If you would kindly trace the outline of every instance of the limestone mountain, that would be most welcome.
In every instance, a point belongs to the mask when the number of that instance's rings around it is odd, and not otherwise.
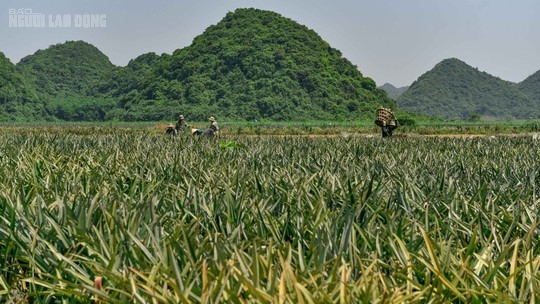
[[[421,76],[411,85],[409,89],[398,98],[399,108],[446,119],[466,119],[474,115],[480,115],[503,118],[523,118],[538,117],[540,113],[539,106],[530,97],[523,93],[512,83],[493,76],[470,66],[461,60],[451,58],[438,63],[434,68]]]
[[[114,66],[104,54],[93,45],[83,41],[66,41],[68,42],[53,45],[46,49],[37,51],[33,54],[25,57],[16,65],[18,70],[35,90],[40,101],[44,102],[47,114],[52,119],[71,121],[101,121],[107,119],[107,113],[116,107],[116,101],[95,96],[91,94],[93,88],[99,80],[110,73]]]
[[[109,61],[108,57],[93,45],[83,41],[68,41],[64,43],[53,45],[44,50],[38,50],[33,54],[22,58],[17,67],[39,94],[48,97],[86,96],[95,82],[113,68],[113,64]]]
[[[272,120],[355,119],[372,116],[377,106],[392,104],[385,91],[377,88],[373,80],[365,76],[348,60],[337,49],[333,48],[314,31],[274,12],[255,9],[238,9],[229,13],[218,23],[209,27],[200,35],[195,38],[190,46],[177,50],[170,56],[163,56],[148,65],[155,65],[151,71],[147,70],[124,88],[116,87],[113,93],[120,101],[119,105],[126,115],[123,119],[152,120],[159,118],[159,113],[165,118],[172,118],[180,112],[192,120],[204,120],[211,114],[223,118],[239,120],[250,120],[265,119]],[[103,95],[112,94],[102,87],[98,89]]]

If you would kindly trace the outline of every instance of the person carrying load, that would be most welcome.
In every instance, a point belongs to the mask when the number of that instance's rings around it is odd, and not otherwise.
[[[381,106],[377,110],[376,115],[375,124],[381,128],[383,138],[391,137],[393,131],[398,127],[398,123],[397,119],[394,114],[389,108],[385,108]]]

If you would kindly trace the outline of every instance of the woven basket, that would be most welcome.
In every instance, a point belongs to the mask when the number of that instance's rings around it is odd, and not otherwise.
[[[376,114],[376,119],[375,121],[376,125],[381,126],[385,126],[389,123],[394,119],[394,114],[389,110],[391,109],[382,108],[378,108]]]

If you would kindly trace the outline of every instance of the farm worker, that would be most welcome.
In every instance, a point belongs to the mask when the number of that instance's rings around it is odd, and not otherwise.
[[[175,129],[178,135],[180,133],[185,133],[185,132],[189,127],[185,121],[183,114],[178,117],[178,120],[175,125]]]
[[[381,128],[383,138],[391,137],[392,135],[393,130],[394,130],[398,127],[398,123],[397,119],[391,109],[387,109],[382,107],[382,106],[377,109],[377,114],[375,122],[375,124]]]
[[[216,120],[212,115],[210,118],[209,116],[209,120],[211,123],[207,130],[204,132],[207,132],[212,133],[208,135],[212,135],[219,136],[219,128],[218,124]]]
[[[168,135],[175,136],[177,133],[175,128],[173,124],[171,123],[169,123],[166,129],[166,134]]]
[[[219,136],[219,127],[216,119],[212,116],[213,117],[209,117],[209,121],[211,122],[210,126],[205,130],[197,129],[192,129],[192,134],[195,135],[217,136]]]

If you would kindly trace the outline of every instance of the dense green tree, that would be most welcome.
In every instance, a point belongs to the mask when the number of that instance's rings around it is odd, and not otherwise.
[[[84,97],[78,96],[76,97],[69,97],[55,98],[50,101],[48,105],[48,110],[50,114],[59,119],[65,121],[103,121],[107,120],[107,113],[118,107],[115,101],[111,99],[103,99],[91,97]]]

